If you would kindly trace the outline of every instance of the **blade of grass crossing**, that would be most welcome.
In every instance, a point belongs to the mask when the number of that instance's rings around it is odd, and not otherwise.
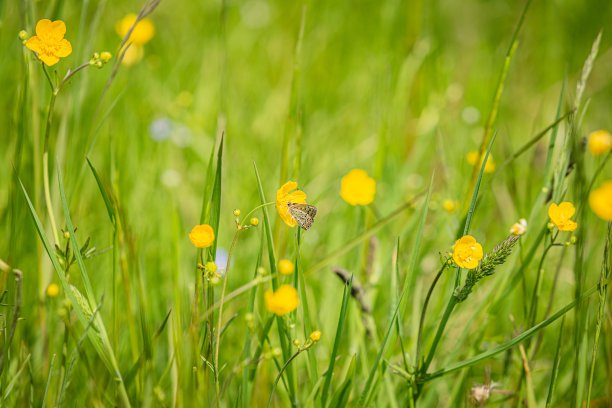
[[[343,295],[337,328],[331,355],[330,356],[330,362],[325,377],[324,385],[321,396],[321,407],[326,408],[327,406],[327,401],[330,390],[331,384],[336,358],[338,354],[348,310],[348,303],[352,287],[353,276],[352,275],[350,281],[345,284],[344,287]]]

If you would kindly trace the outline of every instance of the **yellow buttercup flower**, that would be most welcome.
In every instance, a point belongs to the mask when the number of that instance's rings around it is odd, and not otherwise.
[[[376,194],[376,181],[368,175],[366,171],[359,169],[353,169],[343,177],[341,181],[340,196],[349,204],[354,206],[359,205],[367,205],[373,202]]]
[[[442,206],[445,211],[449,213],[453,213],[457,208],[458,204],[456,201],[450,199],[446,199],[442,202]]]
[[[287,259],[281,259],[278,263],[278,270],[281,274],[285,275],[289,275],[293,274],[294,270],[294,263]]]
[[[197,225],[190,231],[189,238],[193,245],[198,248],[205,248],[209,247],[213,244],[215,237],[214,230],[210,225],[207,224]]]
[[[57,284],[53,283],[52,283],[48,285],[46,292],[47,296],[51,298],[57,297],[59,293],[59,287]]]
[[[281,316],[291,312],[297,308],[299,304],[299,297],[296,289],[289,285],[282,285],[274,292],[269,290],[265,292],[264,297],[265,303],[267,310],[279,316]]]
[[[496,166],[491,153],[489,155],[484,169],[484,173],[491,173],[495,171]],[[466,158],[469,164],[473,166],[477,164],[478,158],[479,155],[477,151],[471,151],[467,154]],[[484,153],[478,165],[481,166],[484,159]]]
[[[61,58],[69,56],[72,52],[72,47],[69,41],[64,38],[66,31],[66,26],[64,22],[60,20],[53,21],[46,19],[38,20],[36,27],[36,35],[30,38],[25,42],[25,46],[36,53],[37,57],[48,66],[55,65]]]
[[[563,202],[558,205],[554,203],[550,205],[548,210],[548,214],[552,223],[561,231],[574,231],[577,227],[577,223],[569,219],[575,214],[575,209],[574,205],[570,202]]]
[[[612,147],[612,135],[608,131],[604,130],[596,130],[598,131],[591,132],[588,137],[587,147],[591,154],[595,155],[599,155],[607,153]]]
[[[288,226],[293,227],[297,226],[297,222],[289,212],[289,203],[298,204],[306,204],[307,194],[300,190],[296,190],[298,186],[297,182],[289,181],[277,190],[276,197],[276,208],[281,218]]]
[[[483,257],[483,250],[481,244],[479,244],[473,236],[467,235],[456,241],[453,247],[452,257],[454,261],[460,268],[471,269],[476,268]]]
[[[133,46],[142,46],[151,40],[155,33],[155,28],[151,20],[146,17],[138,22],[131,34],[127,43],[132,43]],[[120,37],[125,37],[137,18],[136,14],[131,13],[127,15],[116,24],[116,30]]]
[[[596,215],[606,221],[612,221],[612,180],[608,180],[600,187],[594,190],[590,194],[589,199],[589,203],[592,210]]]

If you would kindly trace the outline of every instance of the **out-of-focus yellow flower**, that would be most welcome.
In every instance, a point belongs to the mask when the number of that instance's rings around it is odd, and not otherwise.
[[[442,208],[449,213],[454,213],[457,208],[458,204],[457,201],[456,201],[449,199],[445,199],[442,203]]]
[[[214,230],[210,225],[206,224],[196,225],[191,231],[189,235],[189,239],[191,240],[192,244],[198,248],[205,248],[209,247],[213,244],[215,237]]]
[[[552,203],[549,207],[548,214],[552,223],[561,231],[574,231],[577,227],[577,223],[569,219],[575,214],[575,209],[574,205],[570,202],[563,202],[558,205],[556,203]]]
[[[144,55],[144,50],[142,46],[131,44],[125,52],[121,61],[122,65],[130,66],[136,63],[141,60]]]
[[[359,169],[353,169],[343,177],[341,181],[340,196],[349,204],[354,206],[359,205],[367,205],[373,202],[376,194],[376,181],[368,175],[366,171]]]
[[[494,172],[496,167],[491,153],[489,155],[484,169],[484,173],[490,173]],[[473,166],[477,164],[478,158],[479,155],[477,151],[471,151],[467,154],[466,158],[469,164]],[[484,154],[478,165],[481,166],[484,159]]]
[[[39,59],[48,66],[55,65],[61,58],[69,56],[72,52],[72,47],[69,41],[64,38],[66,31],[66,26],[64,22],[60,20],[53,21],[46,19],[40,19],[36,26],[36,35],[28,39],[25,44],[27,48],[35,52]]]
[[[309,337],[311,341],[316,342],[317,342],[320,340],[321,336],[321,332],[318,330],[316,330],[311,333]]]
[[[299,297],[296,289],[289,285],[282,285],[274,292],[269,290],[265,292],[264,297],[265,303],[267,310],[279,316],[281,316],[291,312],[297,308],[299,304]]]
[[[155,33],[155,28],[151,20],[146,17],[138,22],[131,34],[128,40],[128,43],[132,43],[132,45],[141,46],[149,42]],[[131,13],[125,16],[124,18],[117,22],[115,28],[120,37],[125,37],[137,18],[136,14]]]
[[[527,223],[526,219],[522,218],[517,223],[513,224],[510,230],[510,233],[517,236],[523,235],[527,230]]]
[[[47,288],[46,293],[48,297],[53,298],[57,297],[59,293],[59,287],[57,284],[53,283],[50,283]]]
[[[590,194],[589,199],[589,203],[592,210],[596,215],[606,221],[612,221],[612,180],[608,180],[600,187],[594,190]]]
[[[476,268],[483,257],[483,250],[481,244],[479,244],[473,236],[467,235],[456,241],[453,247],[452,257],[454,261],[460,268],[471,269]]]
[[[289,203],[298,204],[306,204],[307,194],[300,190],[296,190],[298,186],[297,182],[289,181],[277,190],[276,197],[276,208],[281,218],[289,227],[294,227],[298,224],[289,212]]]
[[[293,274],[294,270],[294,263],[287,259],[281,259],[278,263],[278,269],[281,274],[285,275],[289,275]]]
[[[607,153],[612,147],[612,135],[608,131],[604,130],[598,130],[589,134],[588,138],[587,147],[591,154],[595,155],[599,155]]]

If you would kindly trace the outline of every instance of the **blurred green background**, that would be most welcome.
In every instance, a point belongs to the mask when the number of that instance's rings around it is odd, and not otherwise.
[[[156,329],[169,309],[182,302],[183,323],[189,322],[197,254],[186,235],[199,220],[209,157],[222,132],[225,139],[221,221],[217,238],[218,246],[227,251],[234,231],[233,208],[247,212],[260,203],[252,164],[257,163],[268,201],[286,180],[296,180],[319,211],[314,227],[304,234],[301,256],[311,311],[324,337],[313,351],[327,365],[343,287],[328,267],[308,274],[308,269],[373,222],[424,189],[435,169],[434,194],[423,240],[418,281],[404,321],[409,338],[415,315],[410,311],[420,303],[436,269],[440,252],[449,251],[461,220],[461,211],[449,215],[439,207],[443,199],[465,201],[472,169],[464,157],[479,146],[505,56],[525,2],[512,1],[359,1],[299,2],[252,0],[244,1],[162,1],[151,17],[156,35],[144,47],[143,59],[130,66],[121,66],[107,93],[101,98],[114,64],[98,69],[91,67],[75,77],[57,99],[52,141],[52,167],[60,169],[81,242],[90,237],[99,254],[87,261],[96,293],[109,301],[112,288],[112,229],[100,193],[84,158],[88,157],[106,182],[113,184],[123,210],[130,241],[123,247],[131,269],[138,268],[146,296],[140,297],[134,283],[120,298],[132,297],[124,318],[138,320],[140,306],[146,309],[148,325]],[[40,243],[16,178],[20,178],[43,215],[42,190],[35,191],[40,164],[35,145],[41,143],[50,91],[39,65],[16,36],[23,28],[31,34],[40,18],[65,20],[74,52],[49,70],[59,75],[89,59],[93,52],[109,51],[116,57],[120,40],[114,25],[128,13],[137,13],[143,3],[131,1],[50,1],[0,0],[0,73],[2,114],[0,120],[0,258],[24,272],[23,317],[17,337],[20,353],[32,353],[33,384],[44,382],[50,353],[61,349],[59,299],[46,298],[47,283],[58,283]],[[499,167],[517,148],[554,121],[562,83],[566,83],[563,111],[569,109],[582,66],[598,33],[603,30],[602,43],[585,95],[589,100],[580,132],[612,127],[612,41],[606,30],[612,20],[611,1],[534,1],[527,13],[507,79],[496,123],[497,138],[491,154]],[[500,173],[486,179],[471,231],[488,250],[505,238],[512,223],[529,215],[541,187],[547,145],[546,138]],[[408,265],[418,218],[407,212],[377,234],[377,249],[368,288],[380,337],[384,333],[395,294],[391,266],[393,249],[398,238],[402,244],[399,264]],[[521,315],[524,294],[517,288],[503,305],[470,321],[470,307],[458,309],[442,349],[453,350],[453,335],[485,327],[485,338],[467,339],[467,345],[453,355],[464,358],[505,339],[525,324],[519,317],[513,325],[507,315]],[[493,379],[512,390],[518,377],[507,374],[501,359],[433,383],[425,406],[448,405],[454,378],[460,378],[458,395],[467,395],[473,382],[483,382],[483,366],[493,364]],[[365,168],[377,181],[377,198],[371,210],[350,207],[338,195],[340,178],[353,168]],[[235,289],[252,279],[262,231],[250,230],[240,236],[227,290]],[[606,224],[589,213],[585,232],[588,287],[598,281]],[[539,397],[545,398],[558,325],[545,333],[542,361],[534,372]],[[341,358],[357,353],[376,354],[356,338],[364,336],[357,308],[353,309]],[[569,253],[561,271],[554,310],[572,300],[574,290]],[[331,261],[365,280],[363,247]],[[171,354],[165,334],[157,347],[151,375],[164,384],[163,373]],[[276,226],[278,257],[293,259],[296,252],[292,230]],[[220,350],[228,361],[242,346],[242,325],[232,325]],[[558,399],[572,388],[571,359],[562,359]],[[135,355],[127,337],[120,336],[120,366],[129,368]],[[559,256],[554,254],[547,265],[542,291],[550,291]],[[243,319],[247,295],[229,304],[225,315]],[[597,396],[605,395],[608,366],[598,366]],[[51,338],[46,346],[40,344],[41,309]],[[59,225],[65,227],[55,180],[52,189]],[[430,313],[441,313],[445,300],[442,290]],[[181,298],[173,294],[172,277],[179,277]],[[12,298],[13,283],[5,276],[2,284]],[[483,293],[494,287],[497,276],[482,284]],[[397,359],[399,347],[394,343],[388,359]],[[601,161],[585,163],[590,174]],[[363,359],[358,371],[367,374],[369,367]],[[283,159],[288,165],[284,179],[280,177]],[[108,320],[111,312],[104,304],[101,315]],[[287,154],[283,156],[283,137],[289,140]],[[503,266],[498,274],[507,276],[512,270]],[[538,226],[548,219],[543,209]],[[302,18],[304,35],[298,47]],[[393,376],[399,394],[402,382]],[[478,292],[470,301],[479,304]]]

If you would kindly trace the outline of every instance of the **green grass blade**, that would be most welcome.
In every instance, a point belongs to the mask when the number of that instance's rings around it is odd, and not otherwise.
[[[97,185],[102,197],[109,216],[110,220],[114,225],[115,222],[115,212],[113,204],[105,186],[104,185],[98,173],[89,159],[90,158],[86,158],[87,162],[90,169],[96,181]]]
[[[337,328],[331,355],[330,356],[330,362],[326,374],[323,388],[321,396],[321,404],[323,408],[327,408],[327,401],[330,390],[334,368],[339,349],[340,344],[342,340],[342,335],[344,331],[344,326],[348,310],[348,304],[352,287],[352,282],[353,278],[351,277],[350,281],[345,284]]]
[[[561,358],[561,352],[563,336],[563,331],[565,320],[565,316],[563,316],[560,325],[555,355],[552,370],[550,375],[550,379],[547,396],[546,403],[545,407],[550,407],[553,401],[554,392],[556,385],[558,377],[559,371],[559,366]]]
[[[573,301],[543,321],[520,334],[509,341],[498,346],[492,349],[455,364],[451,364],[445,368],[435,372],[428,376],[424,381],[429,381],[442,376],[464,368],[472,366],[495,355],[503,352],[515,346],[523,341],[532,337],[540,331],[560,318],[575,307],[578,301]],[[583,293],[579,300],[584,300],[597,291],[597,286],[595,286]]]

